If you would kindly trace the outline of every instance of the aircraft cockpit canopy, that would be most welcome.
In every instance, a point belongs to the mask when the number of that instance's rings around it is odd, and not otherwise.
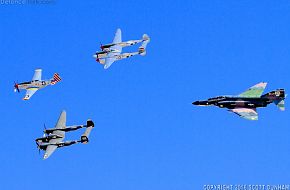
[[[225,96],[217,96],[219,97],[209,98],[208,101],[219,101],[225,99]]]

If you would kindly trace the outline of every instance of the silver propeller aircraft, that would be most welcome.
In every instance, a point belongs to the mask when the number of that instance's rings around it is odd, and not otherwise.
[[[14,82],[14,91],[21,92],[19,91],[23,89],[27,90],[26,93],[25,98],[24,96],[23,100],[29,100],[37,90],[41,89],[49,85],[53,85],[61,81],[61,79],[58,73],[55,73],[52,79],[46,80],[42,80],[41,78],[42,74],[42,70],[40,69],[36,69],[33,77],[31,81],[27,82],[19,83],[18,84]]]
[[[104,65],[104,69],[108,69],[115,61],[120,60],[131,57],[132,56],[138,55],[142,55],[142,56],[146,55],[146,49],[147,45],[150,41],[149,35],[145,34],[144,34],[141,40],[132,40],[124,42],[122,42],[121,34],[121,30],[117,28],[113,42],[111,44],[101,45],[100,49],[103,51],[97,52],[92,56],[96,59],[96,61]],[[138,48],[138,52],[125,53],[121,54],[122,52],[122,48],[124,47],[131,46],[136,44],[138,43],[142,43],[140,47]]]
[[[50,129],[46,129],[45,128],[43,137],[35,139],[37,146],[39,150],[44,150],[45,152],[43,159],[47,159],[57,148],[59,148],[72,145],[74,144],[81,143],[85,144],[89,142],[88,138],[90,134],[92,129],[94,128],[94,124],[92,120],[87,120],[87,124],[86,125],[82,125],[66,126],[66,112],[64,111],[63,110],[59,118],[55,127],[55,128]],[[68,132],[77,130],[82,128],[86,128],[85,132],[84,133],[79,140],[63,141],[65,137],[65,133]]]

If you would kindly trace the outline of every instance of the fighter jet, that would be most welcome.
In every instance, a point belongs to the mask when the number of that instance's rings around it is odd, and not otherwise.
[[[42,70],[40,69],[36,69],[33,77],[31,81],[27,82],[19,83],[18,84],[14,82],[14,91],[21,92],[19,91],[23,89],[27,90],[26,93],[25,98],[24,96],[23,100],[29,100],[37,90],[41,89],[49,85],[54,85],[59,82],[61,81],[61,79],[58,73],[55,73],[52,79],[46,80],[41,80]]]
[[[132,40],[124,42],[122,42],[121,34],[121,30],[117,28],[113,42],[111,44],[101,45],[101,50],[100,52],[96,52],[93,56],[96,60],[99,63],[104,65],[104,69],[108,69],[115,61],[120,60],[131,57],[132,56],[138,55],[142,55],[142,56],[146,55],[146,49],[147,45],[150,41],[149,35],[145,34],[144,34],[141,40]],[[142,43],[140,47],[138,48],[138,52],[125,53],[121,54],[122,52],[122,48],[124,47],[131,46],[136,44],[138,43]]]
[[[270,92],[263,95],[262,94],[267,84],[268,83],[262,82],[253,86],[244,92],[236,96],[220,96],[212,98],[202,101],[196,101],[192,103],[193,105],[204,106],[211,106],[211,105],[229,109],[228,111],[232,112],[236,114],[245,119],[252,120],[258,120],[258,114],[256,108],[262,107],[266,107],[268,104],[272,103],[276,104],[281,111],[285,111],[284,101],[285,97],[285,93],[284,89],[279,89]]]
[[[92,129],[94,128],[94,124],[92,120],[87,120],[87,124],[85,125],[66,126],[66,112],[64,111],[63,110],[59,118],[55,127],[56,128],[48,129],[45,128],[43,137],[35,139],[37,146],[39,150],[44,150],[45,152],[43,159],[46,159],[51,156],[52,153],[58,148],[69,146],[74,144],[81,143],[85,144],[89,142],[88,138],[90,134]],[[79,140],[63,141],[65,137],[65,133],[68,132],[77,130],[82,128],[86,128],[85,132],[84,133]]]

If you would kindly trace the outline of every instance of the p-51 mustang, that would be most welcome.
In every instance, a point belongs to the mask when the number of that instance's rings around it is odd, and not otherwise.
[[[35,139],[37,146],[39,150],[44,150],[45,152],[43,159],[47,159],[57,148],[68,146],[79,143],[81,143],[85,144],[89,142],[88,138],[94,126],[94,124],[92,120],[87,120],[87,124],[86,125],[66,126],[66,113],[67,112],[63,111],[62,112],[55,127],[56,128],[49,129],[45,129],[44,132],[44,136],[40,138]],[[86,129],[80,140],[64,141],[63,141],[65,137],[65,133],[68,132],[77,130],[82,128],[86,128]]]
[[[196,101],[191,104],[202,106],[211,106],[209,105],[217,106],[221,108],[228,108],[230,112],[234,113],[245,119],[254,120],[258,120],[258,113],[256,112],[256,108],[261,107],[265,107],[269,104],[272,103],[276,104],[281,111],[285,110],[284,102],[285,96],[285,89],[279,89],[270,92],[263,95],[262,94],[267,84],[268,83],[262,82],[253,86],[246,91],[241,94],[237,96],[220,96],[212,98],[202,101]]]
[[[138,54],[143,56],[146,55],[146,49],[147,45],[150,41],[149,35],[145,34],[144,34],[141,40],[132,40],[124,42],[122,42],[121,34],[121,30],[117,28],[113,42],[111,44],[101,45],[100,49],[103,51],[97,52],[93,56],[96,60],[98,62],[104,65],[104,69],[108,69],[115,61],[131,57],[131,56],[138,55]],[[121,54],[122,52],[122,48],[124,47],[131,46],[136,44],[138,43],[142,43],[140,47],[138,48],[138,52],[126,53]]]
[[[49,85],[53,85],[61,81],[61,79],[58,73],[55,73],[52,79],[46,80],[41,80],[42,70],[40,69],[36,69],[33,77],[31,81],[28,82],[18,83],[19,84],[15,83],[14,85],[14,89],[15,93],[16,91],[20,92],[20,90],[24,89],[28,90],[26,92],[25,98],[24,96],[23,100],[29,100],[37,90],[41,89]]]

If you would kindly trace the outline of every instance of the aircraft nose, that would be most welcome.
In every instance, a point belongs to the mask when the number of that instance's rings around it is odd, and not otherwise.
[[[209,102],[207,101],[196,101],[192,103],[193,105],[202,106],[208,106],[209,104]]]

